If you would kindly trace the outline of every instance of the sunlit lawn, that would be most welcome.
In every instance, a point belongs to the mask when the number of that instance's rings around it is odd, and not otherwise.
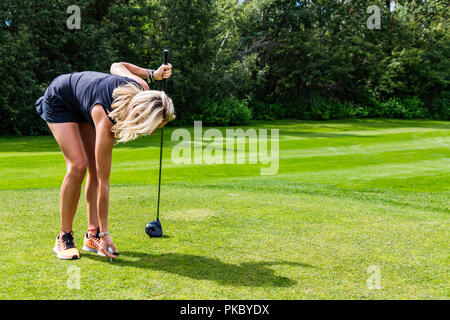
[[[251,122],[250,128],[280,128],[280,159],[278,175],[264,176],[260,175],[262,164],[176,165],[169,156],[177,141],[169,141],[174,128],[166,128],[161,205],[161,219],[166,237],[152,240],[144,232],[145,224],[155,216],[158,175],[159,134],[115,147],[111,180],[110,213],[110,230],[120,252],[120,257],[112,263],[91,253],[83,253],[80,261],[59,261],[51,250],[59,227],[59,188],[65,172],[64,160],[52,136],[8,138],[0,138],[0,299],[332,299],[397,299],[402,298],[449,299],[450,122],[374,120],[315,122],[287,121]],[[86,208],[82,196],[74,227],[76,243],[80,249],[86,226]],[[81,276],[80,289],[68,289],[69,266],[78,266]]]

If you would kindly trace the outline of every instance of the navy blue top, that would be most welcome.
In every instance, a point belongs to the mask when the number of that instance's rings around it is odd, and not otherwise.
[[[43,100],[51,107],[63,107],[72,113],[78,114],[80,118],[84,118],[93,126],[95,126],[91,113],[93,106],[97,104],[102,105],[107,115],[112,110],[111,105],[113,101],[112,94],[115,88],[129,82],[133,82],[139,85],[135,80],[126,77],[91,71],[77,72],[69,74],[64,74],[59,76],[52,81],[46,91]]]

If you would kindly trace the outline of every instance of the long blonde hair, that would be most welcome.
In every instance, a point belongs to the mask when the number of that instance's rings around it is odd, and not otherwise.
[[[144,90],[131,82],[116,88],[113,92],[113,97],[112,110],[109,114],[110,118],[115,121],[112,131],[119,142],[125,142],[136,139],[140,136],[153,133],[163,122],[167,122],[175,118],[174,111],[174,107],[171,99],[163,91],[151,90]]]

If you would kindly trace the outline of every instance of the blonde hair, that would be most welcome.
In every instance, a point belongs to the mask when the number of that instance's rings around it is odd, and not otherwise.
[[[175,118],[174,111],[174,107],[171,99],[163,91],[151,90],[144,90],[131,82],[116,88],[113,92],[113,97],[112,110],[109,114],[110,118],[115,121],[112,131],[119,142],[125,142],[136,139],[140,136],[153,133],[164,121],[167,122]]]

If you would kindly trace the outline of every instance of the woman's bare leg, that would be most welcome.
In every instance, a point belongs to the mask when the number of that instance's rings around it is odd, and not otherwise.
[[[97,209],[97,189],[98,185],[96,168],[95,149],[95,134],[96,132],[94,127],[87,123],[80,123],[80,133],[85,150],[87,155],[88,161],[88,175],[86,179],[85,190],[85,195],[87,207],[88,221],[88,230],[96,229],[99,225]],[[95,230],[90,233],[95,235]]]
[[[78,123],[70,122],[65,123],[47,123],[62,152],[66,161],[67,171],[61,187],[60,194],[61,231],[67,233],[73,230],[73,222],[80,196],[82,182],[85,176],[88,164],[87,156],[82,142]]]

